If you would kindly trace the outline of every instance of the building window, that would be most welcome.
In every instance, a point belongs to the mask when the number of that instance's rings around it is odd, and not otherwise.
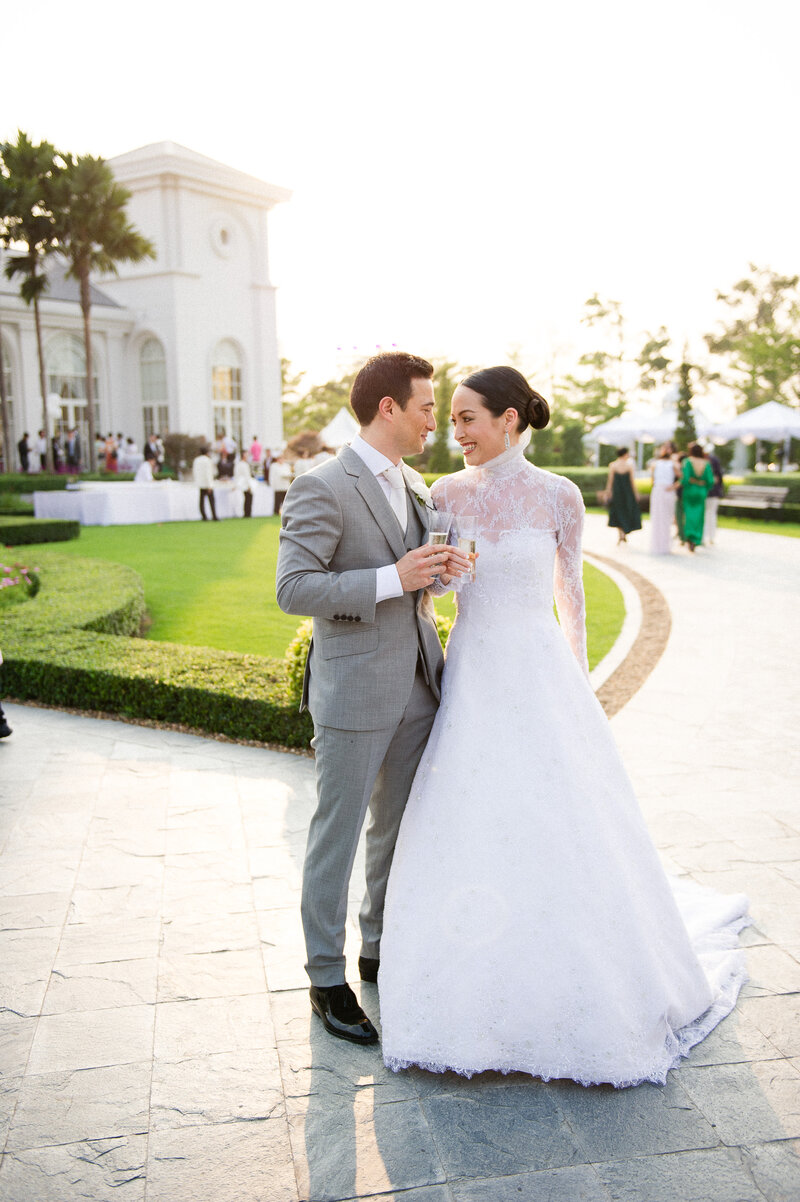
[[[68,429],[77,428],[84,448],[88,446],[88,419],[86,401],[86,372],[84,343],[78,336],[64,333],[56,336],[49,341],[45,350],[45,357],[48,394],[56,394],[62,398],[61,414],[55,433],[65,433]],[[95,429],[100,432],[99,378],[95,375],[93,380],[95,403]]]
[[[229,340],[222,340],[215,349],[212,370],[212,391],[214,435],[215,439],[227,434],[235,440],[240,451],[243,446],[243,416],[241,359],[237,347]]]
[[[153,433],[164,434],[169,431],[169,408],[167,392],[166,361],[162,344],[156,338],[148,338],[141,347],[140,356],[141,397],[145,440]]]

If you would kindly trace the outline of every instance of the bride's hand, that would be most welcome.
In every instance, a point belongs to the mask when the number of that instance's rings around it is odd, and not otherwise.
[[[438,578],[441,584],[447,585],[455,578],[459,578],[470,571],[472,563],[478,558],[478,552],[470,554],[452,546],[447,546],[447,561],[444,569]]]

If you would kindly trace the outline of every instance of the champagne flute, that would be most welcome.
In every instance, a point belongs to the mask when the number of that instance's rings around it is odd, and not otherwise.
[[[477,519],[476,515],[460,514],[455,517],[455,530],[457,537],[457,543],[459,550],[466,552],[470,558],[471,562],[469,571],[463,574],[461,578],[462,583],[473,582],[476,578],[476,566],[475,562],[477,529]]]
[[[434,510],[429,513],[429,525],[427,541],[429,545],[446,547],[453,521],[453,514]],[[431,568],[432,574],[438,575],[441,571],[441,565],[435,571]]]

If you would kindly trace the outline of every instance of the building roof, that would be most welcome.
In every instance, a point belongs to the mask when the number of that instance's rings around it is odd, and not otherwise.
[[[227,197],[237,193],[242,199],[269,209],[292,196],[290,190],[267,183],[172,141],[165,141],[141,147],[108,160],[116,179],[124,186],[132,187],[146,185],[150,182],[155,186],[166,177],[199,185],[203,190],[221,194]]]
[[[79,281],[67,276],[67,263],[56,255],[47,263],[46,270],[48,281],[48,287],[42,299],[80,304]],[[90,296],[92,305],[120,308],[119,304],[93,284],[90,284]],[[0,294],[19,296],[20,277],[8,280],[4,271],[0,270]],[[0,253],[0,263],[10,256]]]

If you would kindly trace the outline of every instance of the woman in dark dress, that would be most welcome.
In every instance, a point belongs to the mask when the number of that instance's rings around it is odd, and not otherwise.
[[[609,503],[609,514],[608,525],[619,530],[618,542],[625,542],[628,533],[642,528],[639,498],[635,483],[634,466],[627,447],[621,447],[615,460],[610,464],[605,493]]]

